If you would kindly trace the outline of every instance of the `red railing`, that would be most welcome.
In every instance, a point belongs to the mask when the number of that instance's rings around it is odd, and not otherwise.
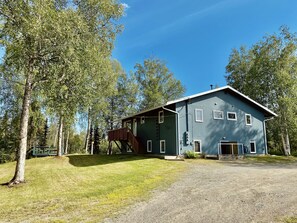
[[[127,128],[119,128],[121,129],[112,130],[108,132],[108,137],[109,141],[116,141],[127,140],[128,138],[128,137],[127,133],[129,129]]]
[[[141,145],[138,139],[134,135],[129,128],[119,128],[121,129],[112,130],[108,132],[108,140],[111,141],[128,141],[130,144],[135,153],[141,153]]]

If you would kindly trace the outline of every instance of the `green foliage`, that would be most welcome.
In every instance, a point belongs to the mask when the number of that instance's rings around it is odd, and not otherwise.
[[[184,154],[185,158],[190,159],[194,159],[198,158],[198,154],[193,151],[189,150],[187,150]]]
[[[136,70],[134,74],[138,84],[139,84],[139,96],[141,101],[139,107],[140,110],[143,110],[156,107],[166,103],[171,100],[177,99],[183,95],[185,91],[184,87],[179,80],[175,79],[174,74],[169,70],[164,62],[159,59],[155,58],[151,58],[144,60],[143,64],[136,64],[135,67]]]
[[[297,133],[297,59],[296,55],[297,49],[297,41],[296,34],[290,33],[287,27],[281,27],[280,33],[265,36],[262,40],[255,44],[249,49],[242,46],[239,50],[233,49],[229,59],[229,63],[226,67],[227,76],[226,77],[227,83],[253,99],[276,112],[279,116],[271,121],[267,122],[267,133],[269,144],[267,145],[271,145],[276,149],[283,149],[286,155],[290,153],[290,143],[293,150],[297,150],[297,141],[295,136]]]
[[[115,83],[115,79],[111,70],[110,56],[116,34],[121,31],[121,26],[116,23],[123,13],[123,5],[113,0],[106,0],[103,5],[101,0],[76,0],[72,1],[58,0],[44,0],[16,1],[0,0],[0,44],[5,48],[5,53],[1,67],[1,87],[0,106],[6,109],[10,106],[21,114],[27,114],[30,104],[25,102],[32,101],[39,104],[31,107],[30,118],[26,115],[21,116],[22,124],[18,135],[25,134],[29,128],[28,140],[30,146],[40,140],[38,135],[42,133],[42,126],[44,122],[42,111],[46,111],[50,114],[58,116],[68,126],[72,124],[76,113],[79,109],[83,110],[94,104],[94,98],[101,99],[109,95]],[[26,136],[19,136],[19,139],[23,139],[19,145],[20,157],[24,157],[26,149]]]
[[[84,140],[85,134],[83,133],[78,134],[73,132],[71,132],[69,138],[69,145],[68,154],[80,154],[84,153]]]

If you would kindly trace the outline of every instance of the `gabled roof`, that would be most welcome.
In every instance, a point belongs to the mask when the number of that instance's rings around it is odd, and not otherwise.
[[[235,89],[230,86],[226,86],[214,89],[200,93],[185,97],[175,100],[170,101],[165,104],[151,109],[145,110],[133,115],[123,118],[124,119],[140,115],[147,112],[162,108],[163,107],[178,103],[184,101],[199,97],[217,92],[221,91],[225,91],[225,90],[229,91],[242,98],[253,105],[265,113],[265,117],[277,117],[277,114],[272,111],[264,106],[255,101],[247,96],[241,93]]]

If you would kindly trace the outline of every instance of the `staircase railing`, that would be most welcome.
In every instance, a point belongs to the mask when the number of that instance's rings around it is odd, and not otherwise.
[[[129,128],[125,127],[126,128],[115,129],[117,130],[112,130],[108,132],[108,140],[111,141],[128,141],[130,144],[135,153],[137,153],[141,152],[141,148],[140,147],[141,145],[138,139],[137,139]]]

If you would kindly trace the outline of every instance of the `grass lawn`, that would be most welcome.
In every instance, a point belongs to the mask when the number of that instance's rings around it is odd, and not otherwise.
[[[269,155],[265,156],[254,156],[246,157],[245,161],[246,160],[252,162],[269,163],[279,164],[282,163],[288,163],[297,162],[297,157],[289,156],[280,156]]]
[[[135,202],[148,198],[151,190],[168,185],[176,179],[186,168],[185,162],[172,162],[163,160],[156,158],[147,158],[138,156],[124,155],[104,156],[75,155],[71,156],[59,158],[54,157],[38,158],[31,159],[26,161],[26,177],[27,183],[11,188],[4,186],[0,186],[0,222],[19,222],[23,221],[30,222],[100,222],[103,218],[111,216],[117,211]],[[0,164],[0,183],[4,183],[10,180],[14,173],[15,163]]]

